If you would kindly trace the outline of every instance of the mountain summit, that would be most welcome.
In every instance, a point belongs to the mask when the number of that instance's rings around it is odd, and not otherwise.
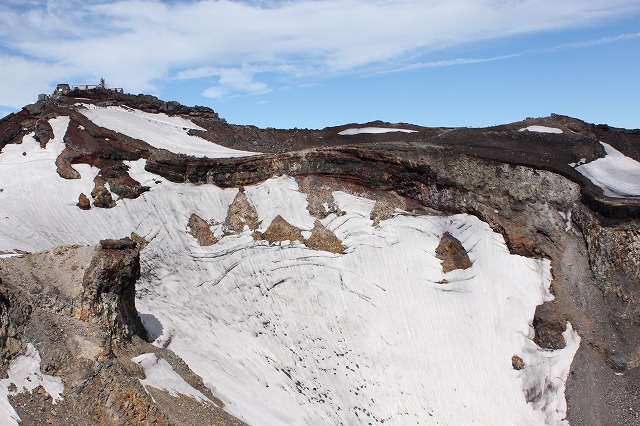
[[[640,132],[587,123],[559,115],[486,128],[427,128],[415,125],[374,122],[314,130],[261,128],[229,124],[212,110],[106,89],[77,87],[43,99],[0,120],[0,344],[1,351],[0,418],[4,424],[327,424],[636,424],[640,406],[637,398],[640,337]]]

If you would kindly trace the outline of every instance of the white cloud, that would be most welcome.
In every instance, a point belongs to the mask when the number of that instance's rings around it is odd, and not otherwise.
[[[219,99],[231,94],[257,94],[270,92],[270,90],[265,83],[254,80],[255,70],[240,68],[229,68],[203,67],[202,68],[188,69],[177,73],[175,78],[179,80],[185,80],[209,77],[215,77],[218,81],[218,85],[207,88],[200,95],[215,99]]]
[[[263,0],[247,2],[225,0],[213,1],[104,1],[55,0],[20,3],[10,0],[0,7],[0,44],[4,51],[1,61],[0,104],[19,106],[25,104],[25,93],[41,90],[60,80],[74,82],[93,81],[104,75],[112,83],[132,91],[156,91],[170,79],[216,78],[219,84],[204,91],[203,95],[213,97],[266,92],[270,89],[256,78],[256,73],[277,72],[295,76],[363,72],[380,69],[380,64],[393,63],[396,68],[409,65],[408,59],[465,43],[519,34],[578,27],[595,24],[607,19],[640,11],[638,0],[433,0],[309,0],[289,1]],[[444,66],[448,63],[426,62],[424,66]]]

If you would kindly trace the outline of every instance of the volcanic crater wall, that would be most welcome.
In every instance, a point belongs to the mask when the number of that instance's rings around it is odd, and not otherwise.
[[[348,182],[377,190],[393,191],[404,197],[418,201],[426,207],[449,213],[471,213],[485,221],[504,236],[511,251],[525,256],[546,257],[552,259],[555,277],[553,285],[557,298],[552,312],[542,308],[539,313],[550,317],[536,322],[545,338],[538,342],[551,348],[561,345],[564,322],[570,320],[610,365],[622,370],[635,366],[638,337],[635,324],[639,315],[640,288],[637,261],[639,255],[637,226],[634,220],[612,227],[603,225],[609,220],[582,203],[580,186],[557,173],[462,155],[452,156],[452,152],[441,148],[378,144],[367,148],[353,147],[308,150],[281,154],[219,160],[197,159],[152,154],[147,163],[146,169],[173,181],[216,185],[226,187],[256,183],[277,175],[305,176],[316,175]],[[608,312],[595,323],[606,323],[624,319],[629,326],[620,326],[615,330],[601,324],[597,327],[592,326],[594,305]],[[588,294],[589,301],[579,305],[570,297],[578,292]],[[586,275],[575,272],[583,265],[592,273]],[[606,308],[598,302],[604,295],[609,299]],[[586,286],[598,289],[595,293],[583,291]]]

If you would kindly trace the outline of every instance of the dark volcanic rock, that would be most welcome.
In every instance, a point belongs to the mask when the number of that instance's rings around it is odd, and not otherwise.
[[[21,138],[25,133],[23,129],[23,123],[29,120],[29,115],[26,110],[22,110],[19,112],[10,114],[0,120],[0,151],[6,145],[10,143],[21,143]]]
[[[135,335],[146,338],[146,332],[142,324],[135,307],[135,282],[140,276],[139,252],[134,242],[128,238],[120,240],[103,240],[96,251],[93,259],[84,276],[81,306],[79,318],[93,323],[97,323],[114,342],[126,341]]]
[[[47,143],[54,137],[53,130],[51,126],[47,120],[41,120],[43,119],[37,121],[35,131],[34,137],[40,144],[42,148],[46,147]]]
[[[19,306],[13,306],[8,296],[0,290],[0,355],[5,359],[12,359],[22,351],[23,347],[21,336],[21,326],[26,322],[26,318],[31,314],[31,308],[29,305]],[[2,281],[0,278],[0,288],[2,288]]]
[[[91,195],[94,200],[94,206],[101,208],[111,208],[116,205],[109,190],[103,185],[97,183],[94,188],[91,192]]]

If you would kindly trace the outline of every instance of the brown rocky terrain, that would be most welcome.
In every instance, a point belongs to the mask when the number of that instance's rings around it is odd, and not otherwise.
[[[148,190],[128,175],[124,160],[147,159],[146,169],[173,182],[237,187],[259,182],[284,173],[299,179],[301,191],[308,193],[309,211],[318,218],[338,212],[330,191],[345,188],[379,195],[371,219],[377,224],[401,208],[417,214],[431,212],[474,214],[504,236],[511,253],[548,259],[552,262],[554,300],[538,307],[534,321],[536,343],[545,348],[563,347],[562,331],[569,320],[583,340],[572,366],[567,384],[568,420],[574,425],[639,424],[640,409],[640,200],[605,197],[603,191],[568,164],[604,157],[603,141],[640,162],[640,130],[617,129],[558,115],[487,128],[425,128],[406,124],[366,123],[370,126],[408,128],[417,132],[339,136],[349,125],[319,130],[280,130],[230,125],[207,107],[190,108],[148,96],[91,91],[71,93],[52,102],[33,105],[0,120],[0,149],[8,143],[20,143],[22,136],[33,131],[43,147],[53,136],[47,118],[68,114],[72,123],[65,139],[66,148],[57,160],[59,175],[68,179],[76,178],[71,164],[86,163],[99,168],[93,206],[108,207],[114,202],[104,185],[108,183],[112,193],[121,198],[134,198]],[[144,352],[155,352],[167,360],[203,393],[209,392],[177,357],[148,344],[133,305],[133,288],[136,276],[136,245],[127,241],[106,243],[94,253],[86,247],[60,248],[45,254],[0,261],[2,285],[0,310],[4,365],[24,349],[24,340],[40,342],[43,371],[63,377],[67,391],[56,415],[45,410],[54,423],[75,424],[94,419],[113,424],[175,424],[176,415],[170,403],[154,404],[137,379],[143,375],[130,358]],[[71,107],[80,97],[101,106],[125,104],[132,108],[187,117],[207,131],[189,131],[226,147],[266,153],[258,156],[222,159],[198,158],[174,154],[96,125]],[[240,191],[225,226],[231,233],[258,226],[255,210]],[[279,218],[261,237],[269,241],[304,240],[299,230]],[[339,254],[339,243],[315,227],[308,243]],[[21,417],[44,405],[39,398],[17,400]],[[531,124],[562,128],[563,134],[543,134],[518,130]],[[464,267],[464,257],[451,241],[448,256],[456,268]],[[158,401],[171,401],[170,396],[158,393]],[[36,278],[46,270],[52,279]],[[62,266],[45,269],[43,263]],[[91,405],[88,401],[103,401],[103,405]],[[220,416],[221,410],[205,407]],[[68,281],[55,277],[74,276]]]
[[[41,366],[43,373],[62,378],[65,398],[53,405],[50,397],[40,387],[31,394],[19,394],[10,398],[24,424],[107,425],[162,425],[243,424],[222,411],[223,405],[202,383],[179,358],[169,351],[151,345],[145,341],[146,333],[135,308],[135,283],[140,273],[138,246],[131,239],[102,241],[98,247],[82,246],[66,246],[18,258],[0,259],[0,325],[2,357],[0,364],[0,372],[5,374],[9,362],[23,352],[27,342],[34,342],[42,359]],[[144,378],[144,372],[131,358],[150,351],[166,361],[190,384],[207,396],[211,402],[203,403],[184,395],[171,396],[167,391],[148,387],[146,391],[138,379]]]

